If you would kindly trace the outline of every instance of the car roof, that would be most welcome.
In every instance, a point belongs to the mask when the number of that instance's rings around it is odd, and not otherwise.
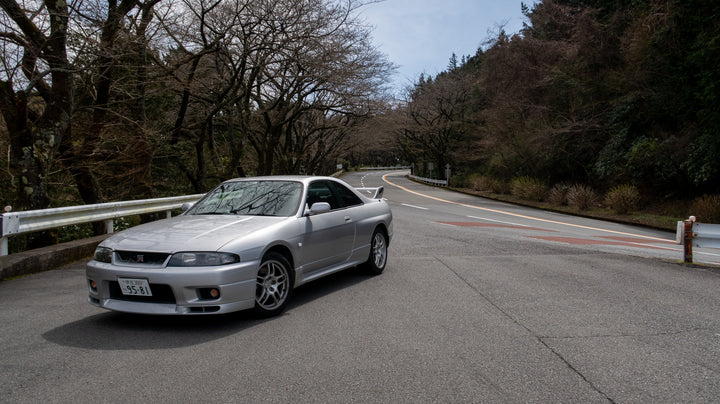
[[[333,177],[325,176],[292,175],[278,175],[276,176],[266,176],[248,177],[244,177],[236,178],[225,181],[226,182],[254,181],[293,181],[302,182],[306,184],[312,181],[317,180],[333,180],[338,181],[338,179]]]

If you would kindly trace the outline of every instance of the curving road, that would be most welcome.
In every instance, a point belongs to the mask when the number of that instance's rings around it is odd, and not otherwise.
[[[285,315],[260,322],[243,313],[219,317],[189,318],[139,317],[103,311],[86,304],[83,262],[65,268],[0,283],[0,402],[188,402],[192,401],[255,402],[713,402],[720,394],[720,274],[678,264],[683,252],[673,242],[674,234],[544,212],[459,194],[410,182],[399,172],[352,173],[343,178],[355,186],[386,186],[385,196],[393,208],[395,228],[388,267],[383,275],[370,278],[353,269],[299,288]],[[712,251],[702,252],[705,261],[720,261]]]
[[[354,174],[349,182],[364,183],[379,183],[376,177],[382,174],[382,183],[394,191],[391,200],[395,209],[411,208],[412,216],[421,215],[428,223],[446,225],[454,227],[474,227],[480,234],[492,237],[544,241],[550,244],[572,246],[578,248],[669,260],[674,262],[683,261],[683,247],[675,242],[675,234],[646,228],[572,216],[503,203],[418,184],[405,178],[404,172],[384,173]],[[720,250],[694,248],[695,263],[720,265]]]

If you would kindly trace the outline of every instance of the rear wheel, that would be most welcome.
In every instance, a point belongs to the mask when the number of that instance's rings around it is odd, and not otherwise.
[[[263,317],[270,317],[280,314],[285,308],[292,294],[292,285],[291,268],[289,262],[283,255],[273,252],[269,252],[263,259],[257,274],[256,282],[255,313]]]
[[[371,246],[368,259],[364,265],[367,271],[372,274],[375,275],[381,274],[384,270],[387,260],[387,250],[388,246],[387,237],[383,231],[379,228],[375,230],[371,239]]]

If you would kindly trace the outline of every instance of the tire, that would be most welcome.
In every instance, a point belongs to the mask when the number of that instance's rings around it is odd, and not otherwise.
[[[254,313],[261,317],[270,317],[278,315],[284,310],[293,292],[293,279],[291,273],[291,267],[288,261],[282,254],[271,252],[264,257],[258,270],[256,281],[256,291]]]
[[[384,271],[387,261],[387,250],[388,246],[387,237],[384,232],[379,228],[374,231],[371,240],[371,246],[368,260],[363,264],[366,271],[373,275],[379,275]]]

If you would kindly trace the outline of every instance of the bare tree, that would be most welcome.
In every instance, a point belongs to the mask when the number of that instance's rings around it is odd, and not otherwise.
[[[68,61],[67,46],[69,7],[64,0],[49,0],[41,3],[35,2],[19,3],[14,0],[0,0],[0,8],[4,12],[0,17],[0,36],[5,42],[2,49],[3,68],[0,78],[0,109],[7,125],[10,142],[10,170],[17,180],[16,209],[39,209],[47,207],[50,202],[46,183],[48,172],[59,146],[69,136],[72,99],[72,67]]]
[[[143,3],[136,0],[79,1],[68,3],[64,1],[26,2],[3,0],[0,4],[3,11],[1,36],[6,40],[3,49],[4,62],[0,84],[0,108],[8,125],[13,173],[23,185],[18,187],[17,201],[20,209],[46,208],[50,202],[47,189],[48,171],[59,155],[75,181],[79,194],[85,203],[98,203],[101,199],[101,188],[96,177],[100,143],[111,116],[116,116],[118,109],[112,105],[116,69],[121,56],[117,40],[126,30],[126,18],[132,10],[138,10],[138,36],[144,35],[143,31],[152,17],[152,8],[160,0],[149,0]]]
[[[421,82],[411,89],[406,109],[406,122],[401,130],[400,135],[404,150],[411,155],[411,161],[418,163],[433,163],[434,169],[429,175],[443,176],[445,165],[453,163],[452,158],[453,153],[460,149],[460,143],[464,138],[468,125],[467,111],[470,94],[470,89],[466,84],[466,78],[456,71],[437,77],[435,81]]]
[[[379,105],[370,100],[380,98],[392,67],[370,43],[368,29],[352,16],[360,4],[352,1],[343,6],[323,0],[265,0],[248,2],[184,3],[194,11],[190,25],[197,34],[177,35],[168,27],[168,35],[175,39],[176,55],[166,69],[175,72],[182,89],[172,140],[176,144],[183,138],[194,142],[196,158],[194,168],[187,166],[182,168],[200,191],[207,171],[206,146],[218,148],[217,139],[225,139],[231,144],[223,149],[230,154],[229,164],[222,171],[225,175],[244,171],[239,168],[245,145],[249,144],[255,153],[254,173],[263,174],[310,169],[304,162],[313,160],[298,155],[306,152],[308,145],[336,148],[345,131],[336,129],[353,121],[347,117],[364,115]],[[339,139],[310,140],[303,137],[321,135],[327,137],[333,135]],[[193,113],[192,121],[186,118]]]
[[[68,3],[62,1],[0,0],[0,31],[2,58],[0,76],[0,107],[7,132],[11,175],[17,179],[16,207],[25,210],[49,206],[48,178],[51,167],[62,168],[73,178],[83,202],[96,203],[110,196],[152,196],[151,165],[157,155],[170,156],[176,171],[180,170],[199,193],[207,190],[208,178],[257,173],[326,171],[343,145],[349,128],[383,107],[384,90],[393,67],[371,44],[368,28],[355,16],[363,1],[293,0],[78,0]]]
[[[301,145],[309,143],[308,139],[297,136],[304,133],[309,135],[321,133],[325,136],[332,134],[338,137],[332,140],[321,141],[327,152],[339,146],[346,132],[342,130],[327,130],[333,127],[337,129],[377,111],[379,107],[372,100],[382,100],[388,77],[394,67],[371,45],[368,28],[355,18],[354,14],[362,4],[350,1],[345,5],[320,1],[297,1],[288,3],[286,13],[299,16],[293,26],[280,25],[275,29],[283,34],[275,56],[263,69],[261,79],[263,85],[255,87],[253,98],[261,118],[257,120],[259,124],[251,134],[250,141],[259,157],[258,172],[268,174],[276,168],[275,159],[277,153],[304,149],[291,144],[296,141]],[[315,122],[316,130],[309,130],[308,125]],[[302,160],[301,156],[294,155],[295,162]],[[304,126],[302,130],[297,130],[298,123]],[[302,119],[309,114],[313,119]]]

